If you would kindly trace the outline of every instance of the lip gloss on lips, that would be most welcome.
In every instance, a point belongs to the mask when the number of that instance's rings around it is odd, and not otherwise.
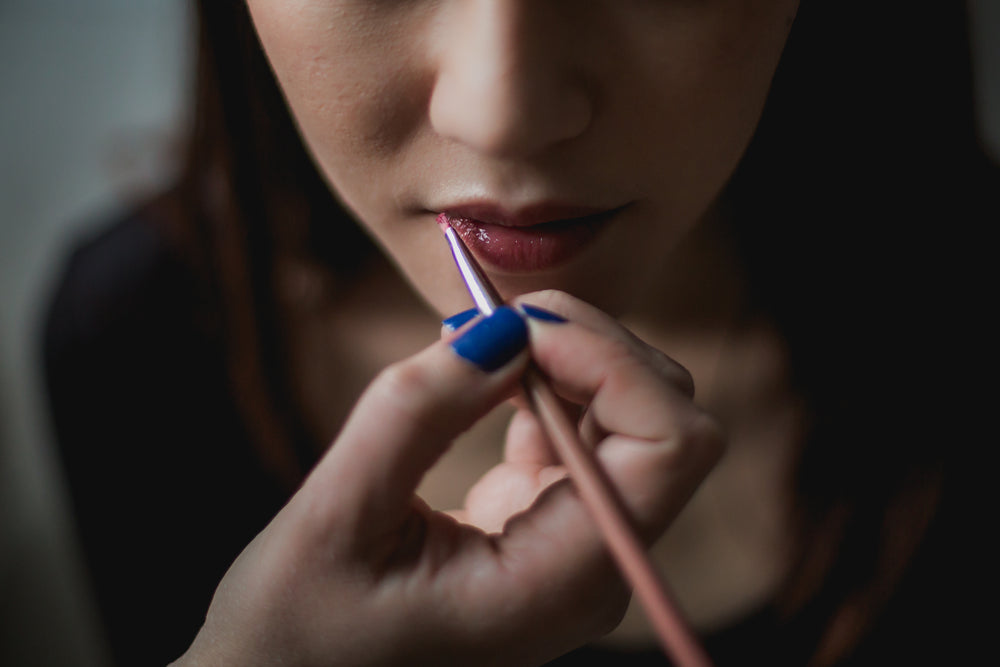
[[[470,205],[444,211],[442,214],[476,256],[493,268],[514,273],[546,270],[568,261],[585,249],[608,223],[625,207],[604,210],[584,207],[537,207],[518,216],[508,216],[486,206]]]

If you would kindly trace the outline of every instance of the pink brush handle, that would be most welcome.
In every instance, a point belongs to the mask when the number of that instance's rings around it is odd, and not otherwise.
[[[679,667],[711,667],[711,662],[689,628],[667,592],[665,584],[654,568],[630,524],[623,504],[610,481],[589,450],[579,441],[576,429],[562,408],[556,396],[539,371],[532,366],[524,377],[523,385],[533,411],[548,435],[556,452],[567,469],[582,499],[602,533],[612,554],[643,606],[664,650]]]

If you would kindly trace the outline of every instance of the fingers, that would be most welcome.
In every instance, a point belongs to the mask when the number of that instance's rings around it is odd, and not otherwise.
[[[560,318],[530,316],[532,356],[560,395],[584,407],[579,426],[581,439],[589,446],[598,445],[597,454],[647,535],[656,534],[671,520],[721,454],[723,439],[718,425],[691,402],[694,389],[690,373],[667,356],[642,342],[607,314],[562,292],[544,291],[518,297],[517,305],[539,306],[570,321],[559,325]],[[505,458],[508,463],[541,466],[558,464],[543,432],[533,418],[523,410],[514,417],[508,435]]]
[[[532,357],[560,393],[586,407],[579,426],[582,438],[596,442],[596,455],[646,541],[653,541],[678,513],[721,455],[724,437],[715,421],[693,404],[691,376],[672,360],[642,343],[606,315],[567,296],[552,292],[535,301],[536,294],[524,297],[564,315],[570,322],[558,324],[530,318]],[[575,568],[599,568],[608,565],[604,540],[570,484],[552,485],[529,510],[508,522],[499,543],[510,568],[517,569],[522,562],[536,564],[529,576],[555,581],[573,575],[564,571],[566,559],[550,559],[551,554],[574,553]],[[508,443],[508,450],[523,461],[545,461],[546,453],[537,446],[527,446]],[[536,426],[526,421],[511,427],[522,430],[533,443]]]
[[[551,447],[547,436],[538,420],[526,407],[515,412],[508,426],[504,450],[504,460],[510,463],[540,466],[558,465],[559,461]]]
[[[628,347],[631,352],[654,367],[688,396],[694,396],[694,382],[689,372],[660,351],[646,344],[613,318],[595,307],[564,292],[553,290],[546,290],[523,295],[515,300],[517,304],[530,304],[560,315],[568,321],[619,342]],[[544,321],[533,317],[536,322],[542,323]]]
[[[527,361],[525,325],[522,318],[509,309],[501,309],[492,317],[477,322],[452,341],[441,341],[382,372],[363,394],[333,446],[302,488],[315,516],[325,522],[352,522],[357,531],[391,531],[411,514],[414,491],[424,473],[457,436],[510,394]]]
[[[488,533],[500,533],[508,519],[513,515],[529,508],[543,490],[554,482],[565,477],[566,473],[549,443],[547,435],[534,415],[528,409],[518,409],[510,421],[505,442],[504,461],[487,472],[466,494],[464,512],[452,514],[464,522],[475,526]]]
[[[661,529],[677,512],[722,453],[723,436],[715,421],[694,404],[676,364],[652,357],[619,337],[610,337],[573,323],[555,326],[531,320],[530,324],[532,355],[540,369],[568,395],[584,398],[588,403],[583,429],[595,437],[604,436],[597,447],[597,455],[638,519],[654,531]]]

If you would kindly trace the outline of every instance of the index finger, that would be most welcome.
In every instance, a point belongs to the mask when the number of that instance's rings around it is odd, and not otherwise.
[[[599,309],[567,293],[556,290],[545,290],[523,295],[514,300],[518,304],[529,304],[552,312],[579,326],[582,326],[612,340],[616,340],[628,347],[633,353],[653,366],[686,394],[690,396],[694,396],[694,383],[691,374],[682,366],[662,352],[646,343],[616,320]]]

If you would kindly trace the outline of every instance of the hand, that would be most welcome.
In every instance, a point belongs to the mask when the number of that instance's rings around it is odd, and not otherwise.
[[[514,392],[528,360],[523,320],[507,314],[477,322],[382,372],[364,393],[332,447],[289,503],[237,559],[218,587],[203,628],[178,665],[254,665],[539,664],[615,627],[629,597],[593,524],[530,414],[519,409],[509,430],[505,459],[471,489],[464,509],[448,514],[431,511],[414,493],[422,475],[459,434]],[[690,375],[665,356],[641,343],[606,315],[562,293],[546,292],[524,296],[523,302],[542,305],[570,321],[560,324],[528,317],[532,356],[563,398],[581,410],[581,437],[592,444],[646,539],[653,541],[674,517],[720,455],[722,438],[714,422],[693,405]]]

